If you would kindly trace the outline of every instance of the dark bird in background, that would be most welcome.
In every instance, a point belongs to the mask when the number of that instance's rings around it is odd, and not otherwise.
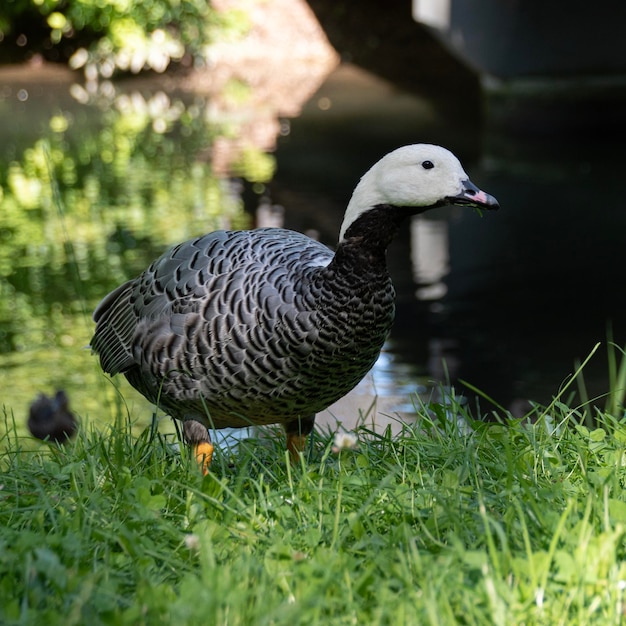
[[[59,390],[52,398],[42,393],[31,403],[29,414],[28,427],[32,435],[39,439],[59,443],[65,443],[75,435],[77,428],[77,420],[69,408],[69,400],[64,390]]]
[[[280,423],[284,426],[292,459],[298,455],[314,425],[315,415],[352,390],[375,363],[393,322],[395,293],[386,266],[386,248],[408,217],[446,204],[497,210],[498,202],[473,184],[454,155],[440,146],[421,144],[402,147],[381,158],[360,180],[348,205],[335,252],[305,235],[281,228],[262,228],[246,231],[217,231],[178,245],[166,252],[138,277],[122,285],[105,297],[93,313],[96,327],[90,346],[99,356],[102,369],[112,375],[122,373],[137,390],[183,424],[183,432],[206,474],[213,451],[207,429]]]

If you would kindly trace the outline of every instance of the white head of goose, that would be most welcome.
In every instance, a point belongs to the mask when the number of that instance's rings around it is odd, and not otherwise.
[[[376,360],[394,319],[394,291],[386,267],[385,250],[406,217],[449,203],[487,209],[499,209],[498,201],[472,184],[455,156],[440,146],[417,144],[400,148],[384,156],[361,179],[348,204],[336,252],[301,234],[280,228],[264,228],[245,231],[217,231],[177,245],[155,260],[141,275],[109,293],[93,312],[96,329],[91,343],[104,371],[112,375],[122,372],[138,391],[173,417],[183,421],[183,431],[204,472],[208,470],[213,450],[207,429],[279,423],[285,426],[289,451],[296,456],[313,427],[315,414],[345,395],[364,377]]]

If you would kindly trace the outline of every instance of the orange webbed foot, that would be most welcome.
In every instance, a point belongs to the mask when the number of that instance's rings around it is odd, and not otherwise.
[[[204,441],[193,444],[193,449],[194,455],[201,470],[204,477],[208,474],[214,450],[214,446],[210,442]]]

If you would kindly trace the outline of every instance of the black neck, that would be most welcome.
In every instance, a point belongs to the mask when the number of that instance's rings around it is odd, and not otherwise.
[[[369,320],[368,324],[388,330],[393,318],[395,293],[387,270],[386,255],[387,248],[406,216],[411,215],[411,209],[399,208],[383,205],[378,205],[361,215],[349,226],[337,248],[332,261],[327,267],[313,269],[313,281],[320,281],[320,292],[329,298],[330,306],[341,309],[343,315],[359,317],[359,328],[364,325],[363,308],[355,305],[360,302],[365,303],[365,307],[373,316],[366,316]]]
[[[415,212],[403,207],[399,208],[387,205],[377,205],[357,218],[347,229],[335,255],[334,263],[349,263],[348,259],[352,259],[358,263],[360,267],[378,268],[379,271],[386,270],[386,250],[405,218]]]
[[[351,245],[355,244],[386,249],[398,230],[408,213],[406,209],[384,205],[378,205],[361,215],[349,226],[344,235],[344,244]]]

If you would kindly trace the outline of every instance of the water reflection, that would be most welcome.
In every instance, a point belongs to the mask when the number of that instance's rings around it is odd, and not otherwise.
[[[416,296],[419,300],[430,301],[437,301],[444,297],[448,291],[444,280],[450,271],[449,260],[448,224],[446,220],[428,218],[424,216],[416,216],[411,222],[411,244],[414,280],[417,286]]]
[[[105,383],[85,346],[91,333],[90,311],[104,293],[144,268],[167,244],[219,227],[244,227],[250,224],[239,197],[230,193],[230,184],[215,175],[205,152],[215,138],[233,129],[206,123],[206,102],[188,97],[187,101],[158,92],[146,95],[136,91],[101,96],[88,108],[66,98],[68,83],[59,92],[59,100],[45,112],[19,96],[25,88],[18,84],[12,89],[5,85],[0,106],[3,120],[30,130],[20,137],[9,127],[0,155],[0,184],[2,207],[0,214],[0,348],[3,385],[2,404],[20,414],[27,409],[28,397],[38,391],[66,387],[81,414],[107,418],[111,413],[105,403],[113,401],[114,389]],[[253,181],[263,181],[269,156],[251,146],[243,154],[239,171]],[[32,137],[31,128],[40,129]]]
[[[398,293],[397,323],[375,369],[349,398],[330,408],[318,421],[334,427],[337,419],[350,423],[357,416],[378,427],[398,426],[398,417],[413,414],[413,393],[428,399],[443,381],[461,389],[465,379],[505,406],[520,406],[526,398],[547,403],[574,367],[605,334],[607,320],[613,320],[616,340],[623,341],[622,317],[626,296],[616,283],[613,271],[624,263],[621,163],[610,142],[521,139],[488,134],[481,154],[477,127],[438,115],[436,102],[412,97],[346,65],[333,73],[295,119],[285,121],[275,109],[271,123],[253,121],[251,107],[238,116],[232,89],[225,102],[198,95],[146,89],[102,94],[89,106],[68,98],[67,91],[41,93],[45,106],[36,98],[21,99],[22,89],[34,94],[42,87],[4,86],[0,100],[0,119],[5,120],[0,158],[0,366],[3,384],[2,403],[20,417],[36,392],[66,388],[79,415],[108,422],[121,398],[85,347],[93,330],[89,314],[101,296],[142,269],[168,245],[214,228],[280,224],[311,234],[334,246],[346,203],[358,178],[382,154],[404,143],[427,141],[444,144],[460,156],[474,181],[500,199],[503,210],[482,220],[471,211],[457,208],[414,219],[389,250],[389,264]],[[131,414],[145,425],[152,410],[124,381],[117,381]],[[597,359],[585,373],[590,395],[606,391],[605,365]],[[276,146],[275,157],[266,153],[269,135]],[[244,139],[257,136],[260,144]]]
[[[141,79],[115,88],[106,81],[90,89],[74,84],[72,74],[53,72],[59,82],[49,84],[34,67],[33,75],[6,70],[0,97],[0,118],[6,121],[0,155],[0,365],[4,390],[0,401],[9,415],[14,410],[20,427],[30,399],[38,391],[65,388],[82,416],[108,422],[127,397],[132,416],[145,426],[152,409],[121,380],[110,385],[86,347],[92,333],[91,312],[102,295],[139,272],[169,245],[217,228],[246,228],[253,222],[244,209],[242,195],[245,185],[251,186],[257,202],[274,171],[275,159],[269,152],[284,126],[273,107],[260,105],[255,92],[230,81],[222,71],[218,91],[186,91],[183,84],[167,93]],[[297,98],[313,91],[328,65],[321,64],[286,101],[297,112]],[[248,107],[250,98],[259,108],[256,119]]]
[[[489,136],[484,162],[477,172],[486,185],[507,208],[498,215],[498,220],[476,223],[463,214],[450,223],[450,236],[452,255],[444,315],[447,336],[456,342],[461,365],[458,372],[506,404],[519,397],[548,402],[574,369],[575,360],[582,361],[596,343],[606,340],[609,324],[613,329],[615,340],[623,346],[624,337],[623,313],[626,302],[623,290],[616,287],[614,271],[624,264],[626,251],[620,240],[626,224],[619,191],[622,177],[619,152],[612,140],[600,137],[540,136],[513,137],[495,133]],[[601,355],[584,372],[591,397],[607,392],[607,369]]]

